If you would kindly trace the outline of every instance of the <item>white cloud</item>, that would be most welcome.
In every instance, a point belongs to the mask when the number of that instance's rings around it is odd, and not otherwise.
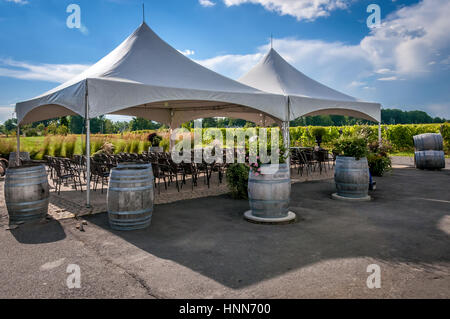
[[[64,82],[83,72],[90,65],[76,64],[35,64],[7,59],[0,59],[0,76],[7,77],[29,80],[37,80],[60,83]]]
[[[346,9],[351,0],[223,0],[226,6],[236,6],[247,3],[258,4],[262,5],[267,10],[276,12],[281,15],[290,15],[294,17],[298,20],[307,20],[311,21],[316,19],[316,18],[329,16],[331,11],[339,9]]]
[[[195,52],[196,51],[187,49],[183,51],[179,50],[178,51],[184,55],[186,56],[190,56],[195,54]]]
[[[371,34],[364,38],[361,42],[360,47],[367,53],[370,60],[376,67],[390,69],[400,74],[419,75],[432,71],[432,62],[443,52],[448,52],[450,49],[450,36],[447,30],[450,30],[450,19],[447,18],[450,14],[450,2],[447,0],[424,0],[416,5],[401,8],[387,17],[380,28],[372,30]]]
[[[206,7],[211,7],[216,5],[216,3],[209,0],[200,0],[198,1],[201,6]]]
[[[11,2],[22,5],[30,3],[26,0],[6,0],[6,2]]]
[[[228,76],[233,78],[237,78],[243,74],[256,64],[263,56],[263,52],[245,55],[227,55],[219,56],[212,58],[204,60],[197,60],[197,62],[204,66],[217,72]]]
[[[395,81],[399,79],[395,76],[391,76],[393,77],[384,77],[376,79],[379,81]]]
[[[387,68],[384,68],[380,69],[376,71],[375,72],[375,73],[380,74],[386,74],[393,73],[393,71]]]
[[[305,74],[327,85],[359,98],[381,102],[388,106],[400,107],[409,104],[427,106],[431,94],[439,100],[437,94],[441,94],[441,100],[448,100],[445,96],[445,92],[432,92],[432,88],[442,86],[441,79],[448,80],[448,71],[450,67],[450,18],[450,0],[424,0],[418,4],[407,7],[403,7],[389,16],[384,20],[381,28],[373,30],[357,44],[349,45],[339,42],[328,42],[320,40],[303,40],[295,38],[274,39],[274,48],[287,60]],[[269,44],[257,47],[254,53],[245,55],[222,55],[198,62],[230,77],[238,78],[253,67],[270,48]],[[392,85],[388,87],[380,84],[389,80]],[[410,91],[414,86],[419,84],[421,89]],[[450,119],[450,107],[444,114]],[[441,107],[441,112],[445,112],[445,107]]]

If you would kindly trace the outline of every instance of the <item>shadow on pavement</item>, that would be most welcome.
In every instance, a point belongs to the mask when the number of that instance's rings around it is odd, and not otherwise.
[[[90,216],[88,220],[146,252],[163,259],[168,259],[232,288],[242,288],[324,260],[358,257],[369,257],[390,262],[406,262],[426,264],[450,261],[450,229],[442,229],[440,221],[450,214],[450,171],[432,172],[409,169],[396,169],[388,176],[376,179],[378,189],[371,193],[373,201],[352,203],[332,200],[330,195],[336,190],[332,180],[293,184],[290,209],[298,214],[299,222],[288,225],[266,225],[252,224],[243,220],[242,215],[248,208],[247,201],[234,200],[226,195],[178,202],[156,206],[151,226],[145,230],[129,232],[110,231],[106,214]],[[112,254],[127,259],[127,246],[114,246]]]
[[[19,227],[10,231],[17,241],[24,244],[37,244],[50,243],[62,240],[66,238],[66,234],[61,224],[57,221],[52,219],[44,222],[38,221],[33,221],[23,224],[19,225]]]

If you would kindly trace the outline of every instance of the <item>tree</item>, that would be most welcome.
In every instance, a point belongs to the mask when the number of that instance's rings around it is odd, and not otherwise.
[[[68,126],[71,133],[76,134],[80,134],[85,133],[84,128],[84,118],[80,116],[70,116],[69,121],[69,126]]]
[[[135,117],[132,120],[129,124],[129,127],[131,131],[148,130],[156,130],[162,126],[158,123],[142,118]]]
[[[17,128],[17,119],[13,118],[15,119],[7,119],[9,120],[5,121],[4,126],[7,132],[15,131]]]

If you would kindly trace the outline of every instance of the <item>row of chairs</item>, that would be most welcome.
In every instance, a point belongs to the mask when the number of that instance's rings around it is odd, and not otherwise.
[[[297,168],[297,174],[303,175],[303,173],[310,174],[318,169],[321,175],[323,170],[331,169],[331,164],[334,168],[336,158],[336,154],[324,149],[318,149],[318,150],[306,148],[292,148],[290,157],[291,163],[291,167]]]
[[[204,159],[201,163],[194,163],[194,151],[191,152],[191,161],[178,163],[173,161],[170,153],[160,152],[162,153],[144,152],[142,154],[128,153],[121,153],[112,155],[100,153],[90,158],[90,175],[93,186],[93,190],[96,191],[100,183],[102,194],[105,186],[108,182],[111,169],[122,163],[128,162],[145,163],[151,163],[155,180],[155,186],[160,194],[160,188],[163,183],[166,190],[173,182],[179,192],[190,178],[192,191],[196,185],[197,187],[199,179],[203,176],[204,182],[209,188],[211,178],[213,173],[217,173],[219,184],[223,182],[223,177],[229,164],[226,163],[226,153],[224,152],[222,162],[205,163]],[[86,185],[86,156],[75,155],[73,159],[46,156],[46,159],[50,177],[53,181],[55,186],[55,190],[60,194],[62,184],[66,184],[72,182],[76,190],[83,191],[83,181]],[[332,162],[334,167],[335,155],[326,150],[303,149],[293,148],[291,151],[291,167],[297,168],[297,174],[309,174],[319,169],[321,174],[323,169],[329,169]]]

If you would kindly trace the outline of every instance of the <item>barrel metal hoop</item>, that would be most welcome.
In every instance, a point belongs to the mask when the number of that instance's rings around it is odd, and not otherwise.
[[[47,205],[44,205],[36,207],[32,208],[20,209],[15,209],[14,212],[19,212],[17,213],[26,212],[30,212],[38,210],[46,209],[47,207]]]
[[[43,170],[44,169],[45,171],[45,167],[42,165],[38,166],[37,166],[29,168],[24,168],[20,169],[20,171],[16,169],[14,170],[9,170],[9,172],[7,172],[11,175],[18,175],[29,174],[30,172]]]
[[[259,180],[249,179],[248,182],[251,183],[271,184],[287,183],[288,182],[290,183],[291,180],[290,179],[274,180]]]
[[[32,179],[37,178],[48,177],[48,175],[46,174],[41,174],[43,175],[33,176],[26,176],[20,177],[8,176],[7,179],[10,180],[17,180]]]
[[[25,202],[15,203],[11,202],[7,203],[8,205],[19,206],[35,205],[41,203],[45,202],[49,200],[49,198],[44,198],[44,199],[36,201],[30,202]]]
[[[5,182],[5,187],[7,188],[16,187],[31,186],[33,185],[48,184],[48,180],[46,179],[44,180],[38,181],[38,182],[22,184],[6,184]]]
[[[110,187],[109,190],[112,191],[122,192],[137,191],[144,190],[153,189],[153,185],[149,185],[151,186],[140,187],[130,188],[124,188]]]
[[[147,168],[143,169],[137,169],[135,170],[135,174],[133,174],[133,170],[131,169],[124,169],[123,171],[119,170],[113,170],[112,169],[111,174],[115,174],[123,176],[123,175],[130,174],[134,176],[138,175],[138,176],[143,174],[141,173],[148,173],[152,172],[152,169],[150,168]]]
[[[149,182],[153,182],[153,179],[151,178],[146,178],[144,179],[125,180],[122,180],[110,179],[111,182],[116,183],[138,183]]]
[[[132,226],[133,225],[138,225],[147,221],[151,220],[152,216],[153,215],[151,215],[140,218],[134,219],[115,219],[110,217],[110,223],[121,226],[120,225]]]
[[[369,185],[369,181],[367,184],[363,183],[365,184],[353,183],[346,183],[338,182],[335,184],[340,185],[352,185],[353,187],[353,185],[357,186],[355,185],[359,186],[362,185],[360,186],[365,186]]]
[[[143,214],[151,212],[153,212],[153,208],[149,208],[149,209],[140,210],[136,211],[128,211],[122,212],[124,211],[118,212],[108,212],[109,214],[120,215],[134,215]]]

